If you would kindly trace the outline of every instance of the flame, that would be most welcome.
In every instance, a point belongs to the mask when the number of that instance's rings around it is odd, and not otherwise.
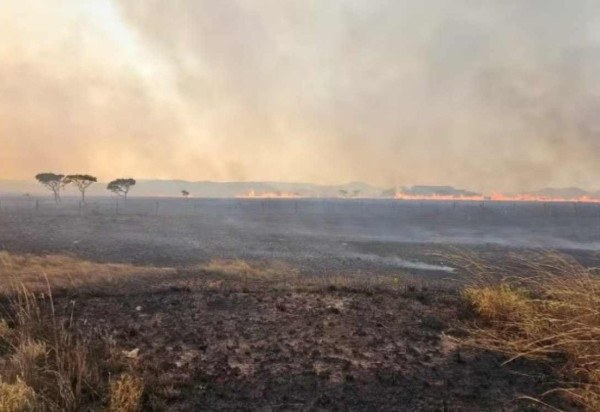
[[[427,195],[414,195],[398,192],[394,195],[394,199],[403,200],[432,201],[484,201],[507,202],[540,202],[551,203],[549,202],[560,203],[574,202],[583,203],[600,203],[600,198],[593,197],[586,195],[579,197],[568,198],[541,196],[542,195],[522,194],[509,195],[497,192],[493,192],[490,196],[478,195],[466,196],[468,195],[441,195],[437,194]]]
[[[474,195],[470,196],[464,195],[442,195],[438,194],[426,195],[413,195],[400,192],[397,192],[394,197],[395,199],[404,200],[424,200],[447,201],[481,201],[485,200],[485,197],[481,195]]]
[[[259,199],[290,199],[301,198],[302,196],[298,193],[289,192],[275,191],[258,192],[254,190],[250,190],[242,195],[237,195],[236,198]]]
[[[557,203],[564,202],[595,203],[600,203],[600,198],[596,198],[586,195],[579,197],[566,198],[556,197],[551,197],[538,195],[524,194],[508,195],[500,193],[492,193],[488,200],[496,201],[511,202],[553,202]]]

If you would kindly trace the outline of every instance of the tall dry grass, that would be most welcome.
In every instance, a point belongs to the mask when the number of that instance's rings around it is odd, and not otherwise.
[[[546,361],[553,365],[562,382],[555,388],[542,396],[557,392],[591,411],[600,411],[600,276],[596,269],[585,267],[573,259],[554,253],[535,253],[526,255],[513,256],[499,264],[487,263],[466,256],[459,264],[470,274],[473,281],[465,288],[464,295],[473,312],[477,315],[477,322],[471,327],[472,337],[466,342],[478,347],[500,352],[508,356],[507,363],[519,358],[526,358]]]
[[[0,252],[0,349],[0,412],[19,411],[72,411],[91,408],[108,408],[113,411],[134,411],[141,410],[144,389],[142,380],[133,374],[127,360],[107,336],[89,330],[83,333],[75,319],[74,305],[70,313],[58,313],[52,293],[55,285],[72,287],[97,281],[105,277],[122,277],[137,273],[155,273],[158,269],[149,268],[146,272],[142,269],[127,265],[106,265],[82,261],[71,257],[59,256],[44,257],[28,255],[22,256]],[[75,274],[88,277],[81,280],[74,280],[70,277]]]
[[[6,393],[12,402],[5,410],[74,410],[98,398],[104,386],[101,365],[97,360],[106,358],[107,353],[101,345],[91,343],[79,335],[71,324],[60,322],[54,311],[54,305],[50,291],[42,295],[37,295],[23,288],[12,295],[0,321],[2,331],[0,337],[2,347],[0,367],[0,375]]]

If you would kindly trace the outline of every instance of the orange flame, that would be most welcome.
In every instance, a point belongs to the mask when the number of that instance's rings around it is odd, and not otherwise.
[[[493,194],[488,198],[493,201],[525,202],[545,202],[549,203],[552,202],[556,203],[565,202],[594,203],[600,203],[600,198],[596,198],[586,195],[579,197],[568,198],[554,197],[527,194],[507,195],[500,193],[491,193]]]
[[[447,201],[481,201],[485,200],[485,197],[481,195],[474,195],[470,196],[462,195],[442,195],[438,194],[426,195],[414,195],[398,192],[394,196],[395,199],[404,200],[424,200]]]
[[[556,203],[565,202],[594,203],[600,203],[600,199],[586,195],[579,197],[570,198],[552,197],[528,194],[521,194],[511,195],[494,192],[489,196],[479,195],[468,196],[466,195],[439,195],[435,194],[429,195],[414,195],[397,192],[394,197],[395,199],[402,200],[433,201],[484,201],[507,202],[552,202]]]

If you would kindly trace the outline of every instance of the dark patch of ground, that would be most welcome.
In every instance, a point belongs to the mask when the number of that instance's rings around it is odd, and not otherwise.
[[[144,377],[148,388],[147,409],[158,407],[170,410],[324,410],[455,411],[523,410],[531,405],[517,399],[522,394],[538,396],[552,385],[549,371],[541,365],[523,363],[501,366],[503,359],[497,355],[461,349],[450,335],[460,335],[457,321],[464,313],[458,292],[445,289],[430,289],[407,285],[392,289],[341,284],[312,283],[308,280],[275,281],[246,279],[194,270],[182,271],[174,277],[126,283],[106,290],[100,289],[67,298],[76,301],[77,319],[88,328],[103,331],[114,338],[119,348],[140,350],[135,366]]]
[[[533,248],[550,248],[560,250],[591,266],[600,265],[600,255],[595,245],[600,245],[600,220],[596,215],[557,217],[533,214],[525,205],[512,216],[501,210],[474,208],[440,210],[443,206],[431,205],[432,210],[402,203],[397,210],[386,205],[367,205],[358,203],[328,202],[301,204],[296,212],[292,203],[237,202],[233,201],[191,203],[167,202],[160,214],[152,213],[154,200],[131,202],[131,211],[124,207],[118,215],[108,209],[95,209],[94,203],[81,213],[72,208],[43,210],[0,209],[0,249],[20,253],[69,253],[91,261],[132,263],[141,265],[178,266],[206,262],[215,258],[264,259],[286,260],[310,275],[362,273],[406,274],[430,280],[452,277],[448,272],[404,266],[405,261],[438,265],[452,264],[443,255],[460,251],[469,251],[488,258],[502,258],[506,253]],[[135,208],[143,206],[150,210],[139,214]]]

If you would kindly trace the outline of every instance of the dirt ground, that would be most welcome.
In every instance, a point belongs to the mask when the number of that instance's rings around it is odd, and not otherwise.
[[[519,400],[520,395],[538,396],[551,387],[552,382],[544,365],[519,362],[504,367],[502,356],[463,348],[457,343],[467,313],[456,290],[440,287],[406,284],[382,277],[367,283],[356,278],[310,279],[273,274],[268,276],[241,275],[229,270],[179,269],[175,274],[124,280],[110,286],[69,292],[56,300],[69,315],[74,301],[77,321],[88,333],[108,336],[124,351],[140,351],[133,363],[148,385],[145,408],[164,410],[324,410],[455,411],[538,410],[529,401]]]
[[[470,220],[469,236],[480,233],[476,242],[462,242],[452,235],[466,214],[456,215],[457,222],[444,226],[434,235],[432,218],[422,214],[364,217],[361,207],[342,216],[306,213],[301,219],[277,210],[265,214],[257,204],[253,215],[238,211],[236,217],[218,210],[167,214],[137,213],[114,215],[92,210],[79,215],[76,211],[1,211],[0,216],[0,250],[33,254],[64,253],[98,262],[171,267],[169,274],[124,277],[106,285],[57,291],[57,304],[68,317],[72,314],[87,334],[108,336],[119,349],[140,352],[132,361],[148,385],[144,409],[189,410],[324,410],[455,411],[538,410],[539,406],[519,398],[523,395],[537,397],[554,385],[547,365],[518,361],[505,366],[501,355],[467,349],[457,344],[468,316],[460,297],[460,271],[448,271],[444,254],[456,247],[498,259],[514,250],[503,242],[485,242],[488,225],[503,226],[502,211],[492,220],[486,210]],[[566,251],[591,266],[600,261],[594,247],[597,235],[595,215],[538,231],[536,237],[553,236],[569,245],[588,242],[586,247]],[[282,262],[275,270],[267,270],[267,275],[209,263],[221,259],[226,262],[249,261],[267,265]],[[575,223],[588,228],[585,236],[577,240]],[[575,406],[562,404],[558,399],[543,399],[571,411]]]

